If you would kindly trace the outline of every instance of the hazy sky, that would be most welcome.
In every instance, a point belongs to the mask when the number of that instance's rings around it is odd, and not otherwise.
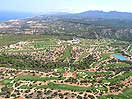
[[[23,12],[33,12],[37,13],[41,12],[45,13],[43,12],[60,12],[58,11],[63,12],[81,12],[89,10],[96,10],[111,11],[115,10],[117,11],[128,12],[132,12],[132,0],[1,0],[0,3],[0,10],[16,11]]]

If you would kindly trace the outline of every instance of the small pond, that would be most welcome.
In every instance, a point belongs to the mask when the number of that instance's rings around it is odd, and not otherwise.
[[[112,56],[118,59],[123,61],[128,60],[126,57],[120,54],[112,54]]]

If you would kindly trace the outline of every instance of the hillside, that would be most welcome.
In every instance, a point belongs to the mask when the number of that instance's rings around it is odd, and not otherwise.
[[[117,39],[122,40],[126,40],[131,41],[132,35],[132,20],[130,19],[132,16],[132,14],[130,13],[122,12],[110,11],[112,12],[93,11],[88,11],[82,13],[76,14],[60,13],[56,13],[45,15],[35,17],[24,19],[19,19],[0,23],[0,33],[22,34],[43,34],[62,35],[66,35],[79,37],[96,39],[103,38]]]
[[[132,44],[129,42],[116,40],[106,39],[91,39],[73,38],[70,36],[62,36],[40,35],[23,35],[1,34],[0,37],[0,98],[11,99],[19,98],[23,97],[25,99],[37,99],[41,98],[52,99],[132,99]]]

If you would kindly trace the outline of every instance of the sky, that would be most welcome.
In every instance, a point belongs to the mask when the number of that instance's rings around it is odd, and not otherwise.
[[[95,10],[112,11],[128,12],[132,12],[132,0],[1,0],[0,3],[0,11],[8,11],[25,12],[39,13],[56,12],[66,12],[77,13],[90,10]]]

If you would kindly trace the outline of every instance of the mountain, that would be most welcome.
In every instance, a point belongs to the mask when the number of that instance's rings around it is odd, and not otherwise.
[[[5,21],[15,19],[20,19],[34,16],[37,14],[23,12],[19,12],[7,11],[0,11],[0,21]]]
[[[33,16],[33,14],[21,14],[23,13],[17,14],[19,13],[15,14],[8,13],[1,15],[3,16],[5,15],[4,19],[19,18],[23,18],[25,19],[9,21],[4,22],[0,22],[0,33],[22,34],[41,34],[60,35],[64,35],[80,37],[95,39],[105,38],[132,41],[131,39],[132,37],[132,21],[131,16],[132,18],[132,13],[123,12],[109,11],[111,12],[95,11],[86,11],[88,12],[76,13],[78,14],[62,13],[55,13],[47,14],[39,16],[28,18],[25,17]]]
[[[49,12],[44,14],[44,16],[48,15],[49,16],[63,16],[65,18],[72,18],[76,19],[81,18],[96,19],[115,19],[128,20],[132,20],[132,13],[125,12],[121,12],[113,11],[107,12],[95,10],[96,11],[88,11],[80,13],[72,14],[74,13],[60,12]],[[0,11],[0,21],[5,21],[15,19],[21,19],[29,17],[38,16],[41,14],[37,14],[31,13],[22,12],[6,11]],[[43,13],[41,13],[42,16]]]
[[[76,14],[74,15],[80,17],[91,18],[96,19],[94,18],[99,19],[99,18],[102,19],[120,19],[124,20],[125,19],[132,20],[132,13],[124,12],[111,11],[109,12],[100,11],[96,10],[98,11],[88,11]]]

